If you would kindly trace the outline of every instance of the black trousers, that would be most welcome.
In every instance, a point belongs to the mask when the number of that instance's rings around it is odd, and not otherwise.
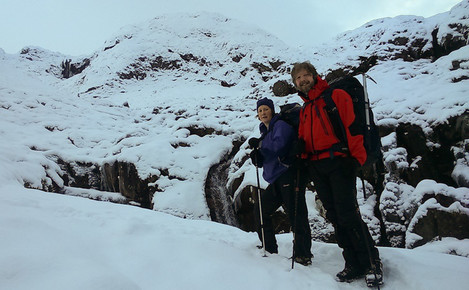
[[[326,211],[326,217],[334,226],[337,243],[343,250],[343,256],[347,265],[367,270],[370,266],[370,253],[372,261],[379,260],[379,253],[371,236],[368,228],[362,219],[359,209],[356,196],[356,166],[351,158],[347,157],[336,157],[312,161],[307,161],[306,171],[313,182],[319,198],[323,204]]]
[[[305,189],[304,182],[300,183],[299,191],[297,197],[296,213],[295,210],[295,204],[296,194],[295,190],[297,175],[297,169],[291,168],[283,174],[273,183],[268,186],[261,194],[262,218],[263,216],[265,246],[266,250],[271,253],[278,253],[278,247],[272,222],[272,214],[282,205],[288,216],[290,223],[295,234],[295,256],[300,257],[311,257],[311,231],[308,219],[308,213],[305,198]],[[256,198],[254,217],[257,227],[257,232],[262,243],[262,238],[258,198]]]

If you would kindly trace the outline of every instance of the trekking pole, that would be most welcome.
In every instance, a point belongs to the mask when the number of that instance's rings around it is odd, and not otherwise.
[[[296,255],[295,251],[296,241],[296,235],[297,213],[298,203],[299,189],[300,169],[298,166],[297,171],[297,176],[295,188],[295,193],[294,212],[294,220],[292,228],[293,236],[293,240],[292,259],[292,269],[294,269],[295,255]]]
[[[360,170],[359,176],[361,180],[362,183],[363,197],[365,201],[367,197],[366,198],[366,194],[365,182],[363,174]]]
[[[376,270],[376,266],[373,262],[371,251],[371,247],[369,241],[367,237],[365,226],[366,228],[366,225],[364,221],[361,223],[361,225],[363,236],[367,250],[369,258],[370,266],[372,269],[374,273],[376,283],[377,284],[373,286],[376,286],[378,290],[380,290],[380,286],[379,286],[377,274]],[[361,213],[358,204],[356,204],[358,212],[360,215],[361,217]]]
[[[262,243],[263,251],[263,257],[267,257],[266,253],[265,242],[264,228],[263,219],[263,215],[261,202],[260,185],[259,173],[257,159],[257,155],[256,153],[255,160],[256,166],[257,186],[257,192],[259,207],[260,222],[261,230]]]

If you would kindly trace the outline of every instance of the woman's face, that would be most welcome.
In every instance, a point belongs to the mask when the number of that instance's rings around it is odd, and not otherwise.
[[[266,105],[260,105],[258,109],[258,116],[259,120],[265,124],[267,126],[268,126],[273,116],[273,113],[270,107]]]

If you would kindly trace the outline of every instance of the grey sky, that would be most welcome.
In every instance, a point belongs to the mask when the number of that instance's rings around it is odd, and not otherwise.
[[[220,0],[95,0],[0,0],[0,47],[8,53],[16,53],[26,46],[40,46],[50,50],[72,55],[90,54],[100,48],[107,39],[117,34],[120,28],[128,24],[136,24],[168,12],[212,11],[221,13],[229,17],[252,23],[277,36],[284,41],[292,45],[310,44],[324,41],[344,31],[356,28],[371,20],[384,17],[393,17],[399,15],[415,15],[427,17],[449,10],[461,0],[288,0],[238,0],[234,1]]]

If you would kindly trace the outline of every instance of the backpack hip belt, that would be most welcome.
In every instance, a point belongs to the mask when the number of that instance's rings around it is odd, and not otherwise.
[[[326,152],[329,153],[329,158],[332,159],[336,157],[337,156],[333,154],[336,152],[343,153],[347,155],[351,154],[350,153],[348,147],[341,142],[340,142],[333,144],[330,148],[321,150],[314,150],[311,152],[306,152],[308,159],[313,159],[311,158],[316,157],[319,161],[319,156]]]

